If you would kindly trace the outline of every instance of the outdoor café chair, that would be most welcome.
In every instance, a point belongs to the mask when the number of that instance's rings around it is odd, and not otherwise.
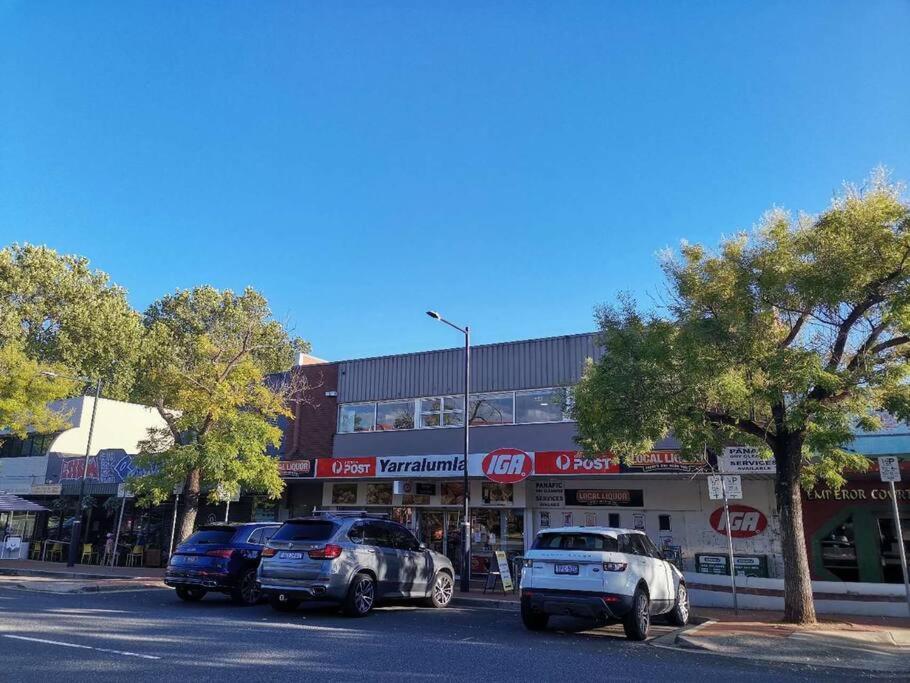
[[[137,565],[142,566],[142,562],[144,553],[144,546],[135,545],[127,557],[127,566],[133,567]]]
[[[82,556],[81,554],[80,564],[94,564],[96,560],[97,554],[94,550],[93,546],[89,543],[83,544]]]

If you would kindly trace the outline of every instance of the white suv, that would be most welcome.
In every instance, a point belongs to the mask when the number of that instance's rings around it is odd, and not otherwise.
[[[593,619],[602,624],[622,622],[628,639],[646,640],[652,616],[666,614],[673,625],[682,626],[688,624],[689,602],[683,575],[674,565],[664,559],[660,551],[645,534],[639,531],[601,527],[566,527],[540,530],[532,547],[526,556],[521,577],[521,613],[524,624],[529,630],[543,630],[551,615],[565,615]]]

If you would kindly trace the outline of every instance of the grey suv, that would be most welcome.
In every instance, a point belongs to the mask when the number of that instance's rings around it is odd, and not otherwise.
[[[287,521],[273,536],[263,552],[257,578],[262,592],[278,612],[294,610],[302,600],[311,599],[339,602],[348,616],[366,616],[380,598],[418,598],[431,607],[445,608],[453,597],[454,569],[448,558],[423,546],[406,527],[378,516],[361,513],[326,512]]]

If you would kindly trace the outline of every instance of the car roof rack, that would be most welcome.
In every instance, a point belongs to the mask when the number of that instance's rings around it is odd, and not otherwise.
[[[390,519],[390,513],[371,512],[364,510],[316,510],[314,509],[310,516],[319,517],[369,518],[384,519]]]

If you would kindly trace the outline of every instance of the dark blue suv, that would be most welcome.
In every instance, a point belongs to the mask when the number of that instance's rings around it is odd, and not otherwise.
[[[249,523],[245,524],[219,524],[202,526],[176,549],[170,560],[166,571],[165,584],[175,588],[179,598],[189,602],[201,600],[207,592],[219,592],[229,594],[238,604],[249,605],[257,604],[260,598],[256,575],[263,547],[282,524],[279,523]]]

